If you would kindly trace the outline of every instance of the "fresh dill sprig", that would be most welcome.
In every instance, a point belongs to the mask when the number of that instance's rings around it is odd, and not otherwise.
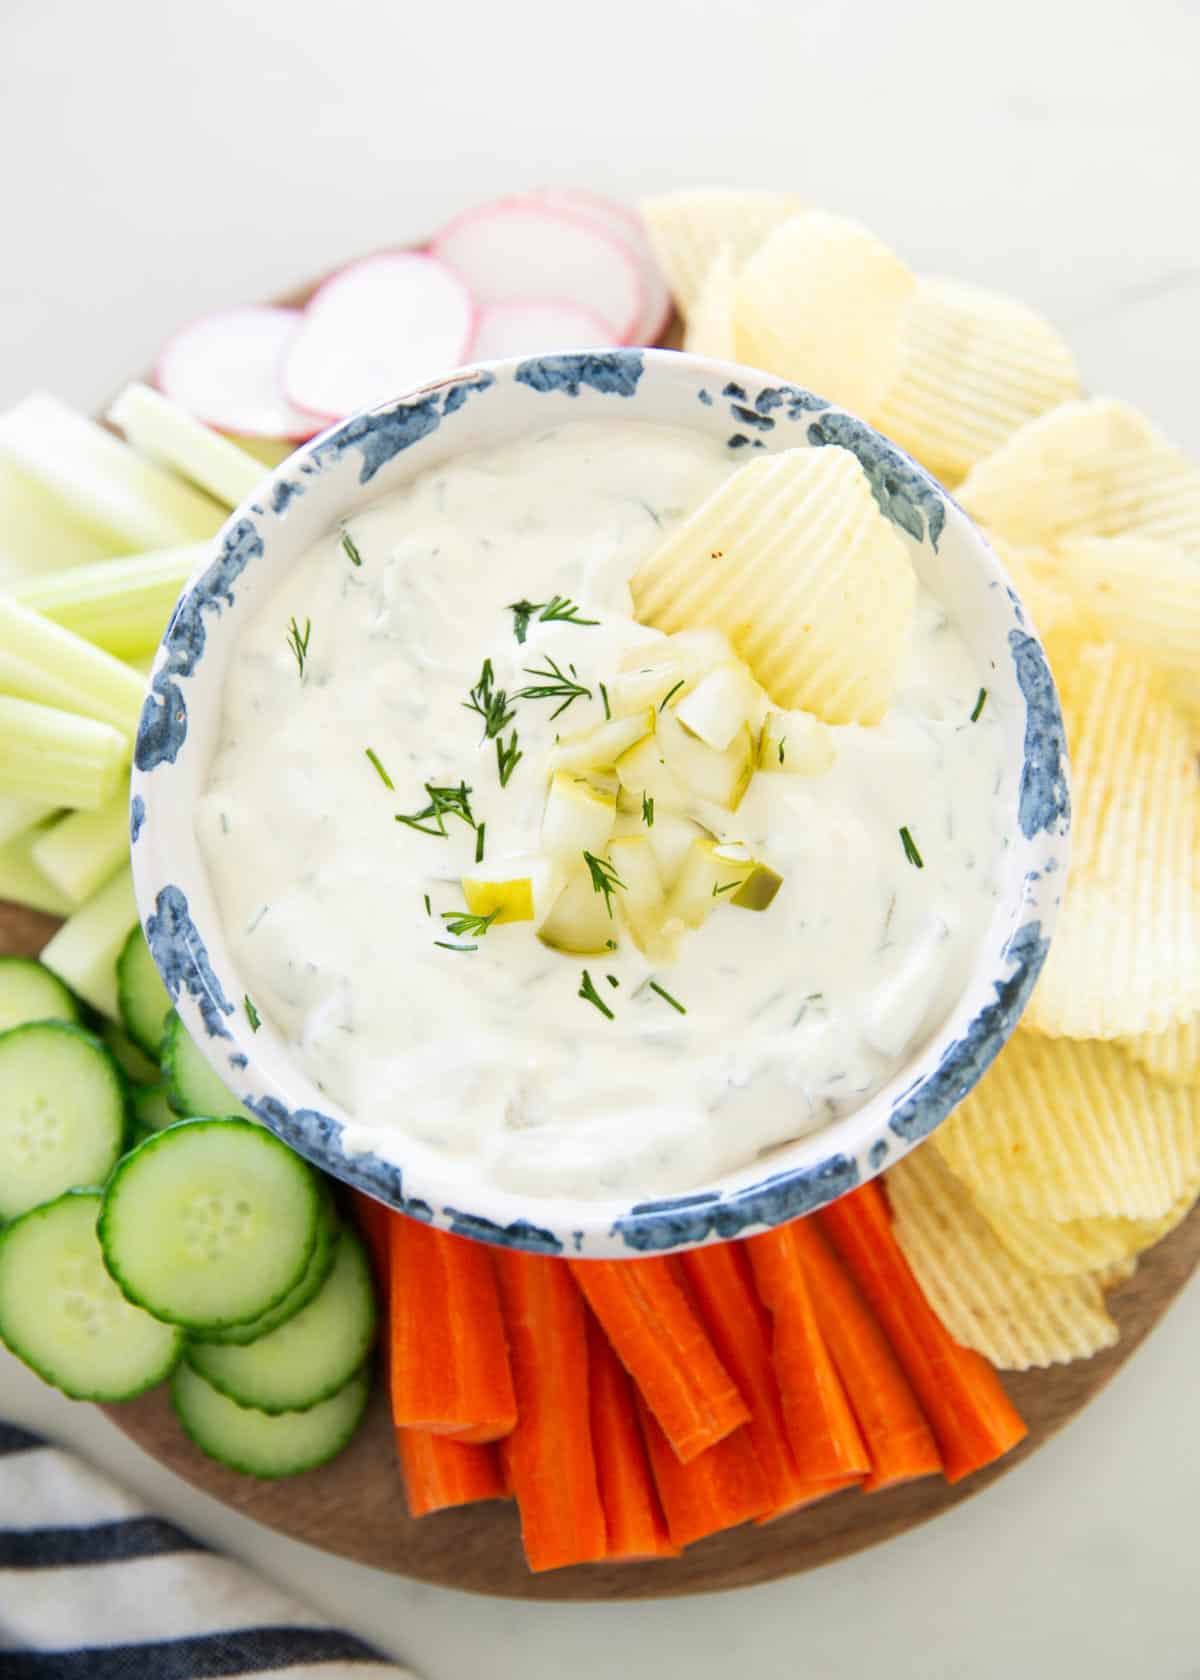
[[[686,1015],[687,1009],[682,1004],[655,981],[651,980],[648,984],[650,989],[655,992],[674,1009],[681,1014]]]
[[[915,843],[907,826],[903,826],[898,830],[907,862],[920,869],[924,867],[922,856]]]
[[[243,1001],[244,1010],[251,1029],[256,1034],[260,1028],[261,1020],[256,1007],[248,994],[244,994]]]
[[[500,736],[495,739],[498,775],[501,787],[506,787],[512,773],[523,754],[518,748],[518,732],[514,729],[507,747]]]
[[[584,627],[597,626],[600,621],[587,619],[579,617],[579,607],[568,598],[555,594],[544,606],[539,615],[539,622],[562,622]]]
[[[484,857],[486,822],[480,822],[476,829],[476,845],[474,859],[476,864],[481,863]]]
[[[381,780],[388,790],[394,791],[394,784],[388,773],[373,749],[368,746],[365,750],[365,755],[375,769]]]
[[[530,622],[536,613],[539,622],[561,622],[584,626],[596,626],[600,621],[580,618],[578,606],[568,598],[555,594],[549,601],[535,603],[525,599],[509,604],[507,609],[514,614],[514,634],[518,644],[525,644]]]
[[[606,686],[603,682],[599,682],[598,688],[604,708],[605,717],[606,721],[611,719],[611,711],[608,693]]]
[[[592,1004],[606,1017],[610,1020],[616,1019],[613,1012],[603,1000],[596,990],[587,969],[582,974],[582,981],[577,995]]]
[[[447,911],[440,913],[447,925],[447,931],[456,938],[478,938],[484,936],[501,912],[502,907],[498,906],[486,915],[482,916],[465,912]]]
[[[716,897],[734,889],[743,883],[739,880],[735,880],[720,885],[714,884],[711,896]]]
[[[664,696],[659,705],[658,711],[661,713],[673,696],[677,693],[680,688],[684,686],[685,679],[680,679]]]
[[[973,710],[970,715],[970,721],[973,723],[978,720],[984,708],[988,695],[988,689],[981,687]]]
[[[484,659],[479,679],[469,692],[468,700],[462,703],[466,709],[474,710],[484,721],[485,739],[496,738],[515,715],[505,691],[494,687],[494,670],[490,659]]]
[[[551,714],[552,721],[565,711],[574,700],[580,697],[592,698],[592,690],[574,679],[574,667],[569,667],[573,675],[567,676],[552,657],[545,655],[546,669],[524,668],[527,674],[544,679],[542,683],[525,687],[515,692],[514,699],[561,699],[562,703]]]
[[[426,893],[423,897],[426,915],[431,917],[432,915],[430,894]]]
[[[618,978],[612,974],[607,974],[606,978],[609,984],[614,988],[618,988],[620,983]]]
[[[778,761],[781,766],[785,763],[785,754],[786,736],[780,739],[778,746]]]
[[[652,827],[654,823],[654,798],[643,792],[642,805],[642,818],[647,827]]]
[[[478,946],[474,944],[458,944],[440,940],[436,940],[432,943],[437,947],[457,952],[474,952],[478,950]]]
[[[612,864],[606,860],[597,857],[585,849],[582,854],[588,867],[594,891],[604,895],[606,909],[610,919],[613,915],[612,904],[612,894],[615,889],[625,890],[625,884],[619,879]]]
[[[297,661],[300,677],[303,678],[305,665],[308,654],[311,631],[311,618],[306,618],[303,633],[300,630],[294,615],[290,621],[287,639],[288,645]]]
[[[430,802],[424,809],[411,814],[396,814],[394,820],[411,827],[420,832],[446,838],[445,815],[455,815],[473,828],[477,828],[470,804],[471,789],[462,782],[457,787],[443,787],[426,783],[424,787]]]
[[[341,536],[341,546],[348,558],[355,567],[361,567],[363,563],[360,551],[347,530],[343,529]]]
[[[606,949],[615,951],[618,947],[616,941],[608,938],[605,943]]]

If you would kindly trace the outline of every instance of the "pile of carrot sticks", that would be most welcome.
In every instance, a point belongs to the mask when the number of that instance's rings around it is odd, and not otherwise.
[[[399,1462],[412,1517],[488,1499],[516,1498],[527,1562],[534,1572],[583,1563],[676,1556],[687,1545],[743,1522],[763,1523],[849,1487],[871,1492],[934,1473],[954,1482],[1010,1451],[1027,1432],[989,1363],[951,1339],[928,1304],[895,1241],[883,1192],[872,1182],[814,1215],[741,1241],[712,1244],[677,1255],[616,1260],[569,1260],[491,1247],[438,1231],[359,1195],[355,1200],[387,1301],[386,1359]]]

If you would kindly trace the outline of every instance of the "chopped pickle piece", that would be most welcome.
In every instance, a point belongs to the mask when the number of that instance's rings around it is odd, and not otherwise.
[[[728,895],[732,904],[740,908],[755,911],[764,911],[770,906],[783,882],[783,877],[767,865],[756,861],[741,886]]]
[[[808,775],[820,775],[830,768],[836,755],[835,735],[829,726],[809,712],[798,710],[768,712],[760,733],[757,766],[760,771]]]
[[[766,696],[745,665],[737,661],[716,668],[705,676],[689,694],[679,700],[675,708],[678,719],[690,732],[711,748],[719,752],[726,750],[742,727],[748,724],[757,732],[767,707]]]
[[[487,916],[497,909],[496,925],[507,922],[530,921],[534,919],[534,895],[532,878],[527,876],[508,880],[494,880],[463,876],[462,887],[468,910],[474,915]]]
[[[655,737],[646,737],[621,756],[616,765],[616,772],[622,788],[621,808],[640,811],[644,794],[655,801],[656,809],[680,808],[688,804],[689,790],[667,765]]]
[[[623,886],[615,896],[623,918],[638,949],[655,960],[662,960],[674,955],[673,942],[664,934],[665,896],[654,852],[647,836],[635,836],[613,839],[609,848],[609,859]]]
[[[655,728],[655,712],[652,706],[626,717],[614,718],[588,730],[562,735],[550,758],[551,768],[578,771],[611,769],[622,755]]]
[[[552,775],[541,828],[541,844],[543,851],[555,857],[576,856],[586,850],[598,853],[602,851],[612,832],[616,811],[616,796],[595,786],[584,776],[565,770],[558,770]]]
[[[742,885],[755,867],[753,859],[746,855],[743,848],[721,846],[713,839],[699,838],[692,842],[677,880],[667,901],[666,912],[668,919],[677,919],[697,929],[725,897]]]
[[[736,810],[752,778],[757,758],[757,741],[748,724],[743,724],[724,752],[716,752],[687,731],[669,709],[658,714],[657,742],[667,765],[692,794],[729,810]]]
[[[590,878],[587,874],[574,877],[562,891],[538,932],[538,936],[545,944],[561,951],[585,955],[600,954],[611,948],[618,938],[617,923],[606,907],[605,896],[594,889]]]

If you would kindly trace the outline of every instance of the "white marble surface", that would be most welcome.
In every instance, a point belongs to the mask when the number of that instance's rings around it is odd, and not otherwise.
[[[448,0],[428,8],[397,0],[108,0],[9,0],[0,10],[0,154],[3,158],[4,261],[0,263],[0,402],[40,383],[85,406],[102,400],[180,321],[215,305],[271,293],[355,251],[418,236],[454,208],[491,192],[543,181],[589,184],[625,195],[704,179],[788,187],[870,221],[916,264],[1012,288],[1043,307],[1068,331],[1091,387],[1134,399],[1183,444],[1200,454],[1200,241],[1193,207],[1200,146],[1200,9],[1190,0],[1017,0],[984,9],[944,0],[819,5],[810,0],[614,0],[586,9],[545,0]],[[724,1677],[730,1666],[767,1676],[980,1680],[1010,1676],[1174,1680],[1197,1676],[1194,1515],[1200,1484],[1194,1397],[1200,1376],[1200,1285],[1194,1284],[1171,1318],[1099,1402],[1028,1466],[926,1531],[811,1576],[731,1596],[614,1608],[531,1608],[463,1598],[341,1563],[271,1535],[186,1488],[125,1443],[97,1412],[61,1401],[0,1354],[0,1411],[74,1442],[204,1537],[239,1553],[436,1680],[625,1676]]]

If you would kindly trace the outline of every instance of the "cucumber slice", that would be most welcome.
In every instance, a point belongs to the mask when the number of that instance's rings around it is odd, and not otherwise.
[[[277,1478],[297,1474],[328,1462],[347,1446],[362,1420],[371,1387],[366,1366],[362,1367],[337,1394],[307,1411],[272,1416],[239,1405],[218,1392],[184,1362],[176,1368],[171,1389],[172,1402],[184,1431],[200,1450],[229,1468],[262,1478]]]
[[[137,1087],[131,1094],[131,1099],[135,1128],[144,1135],[157,1131],[177,1122],[179,1117],[170,1106],[165,1082]]]
[[[192,1343],[185,1354],[192,1367],[221,1393],[239,1403],[272,1414],[307,1410],[339,1391],[362,1364],[373,1342],[377,1321],[373,1283],[365,1251],[355,1233],[346,1230],[339,1241],[334,1267],[324,1287],[297,1315],[246,1347]]]
[[[324,1212],[318,1227],[318,1240],[305,1273],[293,1290],[275,1307],[249,1323],[193,1334],[193,1340],[225,1346],[244,1346],[276,1330],[308,1305],[323,1287],[333,1268],[340,1235],[340,1224],[335,1201],[326,1182],[322,1180],[320,1186]]]
[[[117,959],[117,991],[121,1019],[131,1039],[148,1057],[157,1062],[166,1021],[172,1010],[171,999],[151,955],[141,928],[136,926],[130,932]]]
[[[98,1229],[107,1267],[128,1299],[166,1321],[199,1331],[250,1321],[281,1302],[302,1278],[316,1245],[321,1207],[317,1176],[312,1168],[264,1128],[238,1119],[199,1119],[152,1134],[121,1161],[107,1186]]]
[[[44,1380],[74,1399],[110,1402],[131,1398],[154,1386],[175,1367],[184,1342],[180,1330],[161,1323],[126,1300],[106,1271],[95,1228],[102,1201],[99,1191],[72,1191],[27,1213],[0,1233],[0,1337],[10,1350]]]
[[[161,1072],[157,1064],[146,1057],[138,1046],[113,1021],[105,1021],[101,1029],[101,1036],[128,1079],[135,1086],[153,1085],[161,1082]]]
[[[56,975],[32,959],[10,956],[0,957],[0,1033],[15,1027],[40,1020],[79,1021],[79,1009],[77,1001],[66,986]]]
[[[76,1186],[102,1186],[125,1146],[127,1129],[126,1083],[110,1052],[97,1038],[71,1023],[41,1021],[14,1028],[0,1036],[0,1220],[12,1219]]]
[[[172,1108],[180,1117],[214,1117],[234,1115],[251,1120],[255,1119],[219,1079],[188,1034],[179,1016],[172,1011],[168,1018],[161,1045],[162,1070]]]

